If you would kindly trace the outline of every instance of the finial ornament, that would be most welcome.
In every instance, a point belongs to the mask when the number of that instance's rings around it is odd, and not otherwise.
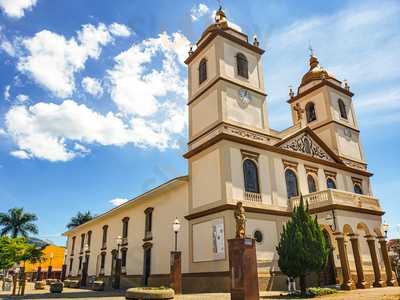
[[[309,47],[308,48],[310,52],[310,55],[311,57],[314,56],[314,49],[312,47],[311,42],[309,42]]]
[[[238,201],[236,207],[234,214],[236,221],[236,238],[240,238],[241,239],[245,238],[245,232],[246,222],[245,211],[242,202]]]
[[[189,48],[188,54],[190,57],[193,53],[193,45],[190,45],[190,50]]]
[[[289,94],[290,98],[293,98],[294,96],[294,92],[292,86],[293,85],[289,85]]]
[[[350,87],[347,80],[345,78],[344,81],[344,87],[348,92],[350,89]]]
[[[253,45],[257,47],[259,47],[259,41],[256,34],[255,36],[254,34],[253,39]]]

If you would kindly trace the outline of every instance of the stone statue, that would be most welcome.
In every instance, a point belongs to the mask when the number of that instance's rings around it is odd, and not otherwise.
[[[299,103],[296,103],[296,104],[293,109],[297,112],[296,113],[297,121],[300,121],[302,118],[302,114],[305,112],[304,109],[302,109]]]
[[[245,228],[246,222],[245,211],[242,202],[237,202],[236,210],[235,210],[234,214],[236,221],[236,238],[241,238],[241,239],[245,238]]]

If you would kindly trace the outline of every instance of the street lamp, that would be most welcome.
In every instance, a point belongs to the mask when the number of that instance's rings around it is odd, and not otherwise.
[[[381,226],[382,230],[384,233],[385,240],[387,238],[387,234],[390,226],[388,226],[390,225],[384,222]]]
[[[114,281],[112,282],[113,288],[118,289],[120,288],[120,277],[122,264],[121,263],[121,259],[119,254],[121,245],[122,245],[122,238],[119,234],[119,236],[117,236],[115,240],[117,244],[117,252],[115,268],[115,274],[112,279]]]
[[[173,230],[175,234],[175,252],[177,252],[177,235],[180,230],[181,225],[178,219],[179,218],[176,218],[173,224]]]

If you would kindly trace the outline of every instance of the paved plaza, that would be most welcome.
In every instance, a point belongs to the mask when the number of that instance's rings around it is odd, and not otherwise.
[[[117,300],[125,300],[124,291],[113,291],[95,292],[90,290],[80,289],[73,289],[65,288],[62,294],[50,294],[47,287],[46,290],[34,290],[32,285],[29,284],[26,291],[26,295],[22,297],[23,296],[9,297],[10,292],[6,292],[0,291],[0,299],[73,299],[77,300],[82,299]],[[363,290],[357,290],[342,292],[342,291],[337,294],[323,297],[318,297],[318,299],[347,300],[347,299],[378,300],[400,300],[400,287],[388,287],[386,288],[374,288]],[[230,300],[230,297],[228,293],[215,293],[211,294],[196,294],[178,295],[173,299],[180,300]],[[262,292],[260,299],[294,299],[292,298],[283,296],[285,292]]]

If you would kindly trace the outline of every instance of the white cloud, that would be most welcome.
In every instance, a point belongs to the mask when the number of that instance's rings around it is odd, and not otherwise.
[[[200,18],[205,15],[209,12],[209,9],[207,5],[202,3],[200,3],[197,7],[195,6],[194,5],[191,9],[191,20],[194,22],[198,20]]]
[[[33,6],[35,6],[37,2],[37,0],[0,0],[0,7],[7,16],[15,18],[20,18],[24,16],[25,14],[25,10],[31,10]]]
[[[101,96],[103,93],[103,89],[100,80],[94,78],[88,77],[84,77],[82,80],[82,87],[83,87],[85,91],[94,96]]]
[[[132,33],[130,28],[123,24],[115,23],[114,23],[110,25],[109,28],[110,33],[116,36],[127,37],[129,37]]]
[[[127,202],[128,201],[130,200],[123,198],[116,198],[109,201],[109,202],[115,206],[118,206],[123,204]]]
[[[18,150],[10,152],[11,155],[20,159],[30,159],[31,157],[31,155],[25,151],[23,150]]]
[[[30,99],[29,98],[28,96],[23,94],[20,94],[16,96],[16,98],[18,101],[22,103]]]
[[[180,33],[175,33],[171,36],[165,33],[161,33],[158,38],[153,38],[145,40],[138,44],[133,45],[130,49],[118,55],[115,59],[116,64],[113,69],[108,71],[109,76],[112,86],[111,94],[113,100],[122,112],[141,116],[149,116],[155,114],[159,109],[159,103],[158,98],[165,96],[169,93],[173,93],[180,97],[186,97],[187,89],[186,79],[181,77],[181,67],[187,54],[187,50],[189,46],[189,42],[185,36]],[[157,55],[161,55],[162,59],[162,64],[159,71],[154,68],[149,71],[149,67]]]
[[[5,38],[0,36],[0,48],[4,51],[9,55],[14,57],[16,55],[16,51],[12,43],[10,42]]]
[[[7,135],[6,131],[2,128],[0,128],[0,136],[6,136]]]
[[[18,67],[19,70],[30,75],[36,82],[45,87],[58,96],[64,98],[69,97],[75,89],[75,73],[83,69],[88,58],[97,59],[101,52],[101,48],[111,42],[112,38],[107,28],[104,24],[101,23],[96,27],[90,24],[83,25],[81,30],[77,32],[77,38],[66,39],[65,37],[47,30],[41,31],[31,38],[26,38],[21,41],[26,50],[27,54],[19,58]]]
[[[3,95],[4,99],[7,101],[9,101],[10,97],[10,85],[7,85],[5,88]]]

